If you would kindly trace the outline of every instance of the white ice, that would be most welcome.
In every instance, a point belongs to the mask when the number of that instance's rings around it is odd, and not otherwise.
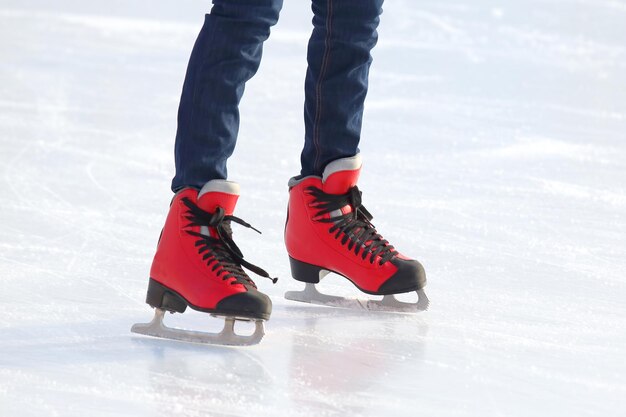
[[[275,307],[262,344],[247,349],[203,346],[131,335],[130,326],[153,316],[144,300],[150,262],[170,199],[176,112],[187,59],[210,2],[197,0],[157,1],[2,0],[0,10],[0,416],[18,416],[626,416],[626,0],[387,0],[371,75],[362,141],[364,202],[384,236],[426,265],[431,311],[416,315],[352,312],[284,301],[282,293],[301,287],[290,276],[282,237],[289,177],[297,173],[303,134],[302,110],[306,44],[310,28],[309,1],[288,1],[267,45],[260,72],[246,87],[239,144],[230,164],[230,178],[241,183],[243,193],[237,214],[263,231],[262,237],[242,228],[234,231],[246,257],[281,278],[276,285],[258,278],[259,288],[271,295]],[[208,330],[219,327],[218,320],[192,312],[168,317],[169,324]],[[357,289],[330,276],[322,291],[357,296]]]

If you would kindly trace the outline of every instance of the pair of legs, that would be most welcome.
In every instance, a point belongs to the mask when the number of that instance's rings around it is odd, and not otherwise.
[[[186,187],[200,188],[210,180],[227,178],[226,161],[234,151],[239,127],[239,114],[238,107],[246,83],[256,72],[261,61],[263,42],[269,38],[271,26],[277,23],[283,0],[213,0],[213,6],[194,45],[186,75],[179,110],[175,150],[176,174],[172,182],[172,188],[175,192]],[[321,175],[324,168],[331,161],[358,153],[364,102],[367,91],[369,68],[372,60],[370,52],[377,42],[377,28],[383,0],[312,0],[313,30],[308,46],[304,115],[305,119],[305,142],[301,157],[301,176]]]
[[[243,268],[270,279],[266,271],[246,261],[232,238],[231,223],[252,227],[233,215],[240,190],[235,182],[227,181],[226,163],[235,146],[239,124],[238,106],[246,83],[257,71],[261,58],[263,42],[269,37],[270,27],[277,22],[282,0],[213,0],[213,5],[192,52],[181,99],[176,142],[176,175],[171,186],[175,192],[151,268],[146,302],[155,309],[155,317],[150,323],[133,325],[132,332],[160,337],[206,343],[245,345],[258,343],[264,335],[262,322],[270,318],[272,307],[271,299],[259,290]],[[358,147],[372,49],[375,45],[382,0],[312,0],[314,29],[308,47],[308,66],[305,85],[305,143],[301,158],[302,174],[289,180],[289,201],[285,231],[285,240],[293,279],[305,283],[305,291],[285,293],[287,299],[335,306],[397,311],[418,311],[427,307],[428,301],[422,291],[427,278],[421,264],[402,255],[378,233],[371,222],[372,216],[361,203],[361,193],[356,185],[361,167]],[[224,329],[219,333],[212,334],[169,328],[162,323],[165,311],[182,313],[188,308],[226,318]],[[363,292],[384,296],[383,300],[349,303],[340,297],[323,295],[315,290],[315,284],[330,272],[346,277]],[[253,320],[256,330],[249,337],[234,333],[234,320]],[[394,299],[393,294],[418,291],[418,303],[403,303]]]

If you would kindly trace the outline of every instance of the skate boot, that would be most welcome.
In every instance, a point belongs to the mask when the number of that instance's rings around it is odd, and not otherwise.
[[[223,180],[215,180],[207,183],[200,191],[190,188],[184,189],[175,195],[161,235],[151,269],[146,303],[155,308],[155,316],[151,323],[134,325],[130,331],[153,336],[202,343],[233,345],[249,345],[258,343],[264,335],[263,321],[269,319],[272,305],[270,299],[258,290],[255,284],[242,267],[265,277],[270,277],[264,270],[245,261],[241,252],[232,239],[231,221],[252,229],[249,224],[232,215],[240,192],[238,184]],[[226,319],[224,329],[219,333],[209,333],[170,328],[163,325],[163,317],[166,311],[183,313],[187,307]],[[251,321],[255,322],[255,332],[249,336],[237,335],[234,331],[235,320]]]
[[[327,165],[322,176],[294,177],[289,182],[290,192],[285,237],[293,278],[306,283],[304,291],[290,291],[285,294],[286,299],[338,307],[401,312],[411,312],[425,310],[429,303],[423,288],[426,283],[425,271],[421,264],[402,255],[378,233],[371,222],[372,216],[361,203],[361,193],[356,186],[361,167],[360,155],[336,160]],[[365,293],[384,296],[382,300],[362,301],[321,294],[314,285],[331,272],[341,275],[349,280],[359,289]],[[393,294],[417,291],[418,301],[413,303],[399,301]]]

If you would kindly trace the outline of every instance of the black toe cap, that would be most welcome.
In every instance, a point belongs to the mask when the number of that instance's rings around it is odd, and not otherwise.
[[[408,292],[422,289],[426,284],[426,276],[424,268],[418,261],[412,260],[407,260],[395,258],[391,262],[399,269],[389,279],[382,284],[378,290],[378,294],[382,295]]]
[[[266,295],[253,288],[249,288],[248,291],[232,295],[221,300],[217,305],[215,310],[219,314],[234,315],[240,317],[244,317],[268,320],[271,314],[272,308],[272,304],[270,298]]]

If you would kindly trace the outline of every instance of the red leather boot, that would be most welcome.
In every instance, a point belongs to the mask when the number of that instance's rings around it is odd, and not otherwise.
[[[290,190],[288,213],[285,232],[285,241],[290,260],[292,277],[308,284],[304,292],[287,292],[286,297],[293,300],[346,307],[353,307],[344,298],[322,295],[314,287],[324,276],[331,272],[341,275],[349,280],[364,293],[387,296],[381,302],[357,303],[356,306],[371,309],[402,311],[422,310],[428,306],[428,300],[423,291],[426,281],[425,271],[420,263],[401,254],[378,233],[371,222],[372,216],[361,203],[361,193],[356,185],[361,170],[361,157],[357,156],[335,160],[326,166],[322,177],[312,176],[291,179],[289,184]],[[419,298],[418,303],[401,303],[391,295],[417,290]]]
[[[133,331],[154,336],[208,343],[231,344],[248,344],[257,343],[263,335],[262,321],[270,318],[272,304],[268,296],[259,291],[251,278],[247,275],[242,266],[264,277],[270,277],[265,271],[245,261],[241,252],[232,239],[231,221],[250,228],[249,224],[232,215],[240,193],[238,183],[222,180],[215,180],[207,183],[200,191],[190,188],[184,189],[177,193],[171,204],[152,265],[146,302],[156,310],[155,320],[149,325],[135,325]],[[226,318],[226,328],[219,334],[192,332],[165,327],[162,322],[163,311],[183,313],[188,306],[195,310]],[[236,335],[233,331],[234,320],[249,320],[257,322],[257,329],[252,338]]]

